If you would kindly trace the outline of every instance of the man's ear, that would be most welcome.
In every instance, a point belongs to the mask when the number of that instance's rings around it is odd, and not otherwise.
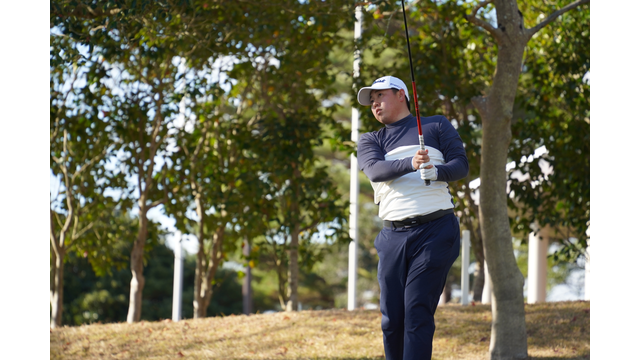
[[[400,101],[403,102],[404,102],[406,98],[404,97],[407,97],[407,94],[404,93],[404,89],[399,89],[401,90],[397,93],[400,94]]]

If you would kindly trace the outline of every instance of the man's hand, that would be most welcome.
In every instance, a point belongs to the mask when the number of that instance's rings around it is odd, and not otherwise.
[[[414,170],[418,170],[420,168],[426,169],[430,169],[434,167],[432,166],[434,165],[428,164],[430,162],[430,158],[428,155],[428,150],[418,150],[414,156],[412,160],[412,165]]]

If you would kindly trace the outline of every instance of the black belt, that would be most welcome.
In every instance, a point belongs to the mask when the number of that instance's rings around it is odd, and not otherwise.
[[[439,218],[445,215],[453,213],[453,209],[448,209],[444,210],[439,210],[435,212],[425,215],[411,218],[398,221],[390,221],[384,220],[384,227],[393,228],[407,228],[419,225]]]

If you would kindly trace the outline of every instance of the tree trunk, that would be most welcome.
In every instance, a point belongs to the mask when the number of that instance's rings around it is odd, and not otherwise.
[[[243,314],[248,315],[252,313],[253,306],[252,305],[252,290],[251,286],[252,278],[252,273],[251,264],[249,261],[245,269],[245,276],[243,279],[242,291],[243,297]],[[248,237],[244,241],[243,256],[248,257],[251,253],[251,246]]]
[[[299,272],[298,257],[299,237],[300,225],[296,223],[291,233],[291,238],[289,262],[288,281],[289,288],[288,289],[288,301],[286,307],[286,311],[298,311],[298,278]]]
[[[293,226],[291,230],[291,236],[288,276],[288,291],[287,295],[288,299],[286,307],[286,311],[298,311],[298,288],[299,266],[298,262],[299,240],[299,236],[301,228],[300,219],[296,217],[300,214],[298,199],[300,199],[300,193],[301,189],[298,182],[299,182],[302,176],[300,170],[294,166],[293,173],[293,178],[291,185],[294,190],[294,199],[292,199],[290,213],[294,215],[293,220]]]
[[[146,240],[148,231],[147,227],[148,223],[147,214],[147,209],[141,206],[139,217],[139,226],[137,239],[134,243],[133,248],[131,253],[130,266],[132,274],[132,278],[130,284],[130,288],[129,305],[127,317],[127,323],[139,322],[141,317],[142,297],[143,290],[145,283],[145,279],[143,275],[143,263],[144,247]]]
[[[475,238],[475,241],[472,241],[472,245],[473,250],[476,260],[477,265],[474,273],[473,296],[473,300],[477,302],[481,302],[484,286],[485,279],[484,270],[484,266],[485,260],[481,230],[479,225],[475,231],[472,231],[472,240]]]
[[[210,251],[207,258],[206,252],[204,252],[204,244],[202,241],[198,253],[198,268],[196,274],[194,294],[194,318],[202,318],[206,317],[206,312],[211,300],[213,292],[212,284],[214,279],[222,257],[222,246],[224,239],[224,225],[220,225],[214,234]]]
[[[479,208],[474,205],[474,201],[471,197],[471,193],[467,182],[465,190],[465,197],[469,206],[468,208],[478,220],[477,226],[475,226],[470,216],[463,217],[464,226],[470,231],[470,241],[472,249],[476,259],[476,267],[474,271],[473,296],[473,301],[481,302],[484,284],[484,263],[485,259],[484,254],[482,237],[481,233],[479,217]]]
[[[492,330],[490,348],[490,356],[492,360],[503,359],[526,359],[528,355],[525,320],[523,290],[524,278],[519,270],[514,256],[507,210],[507,196],[506,189],[507,175],[505,169],[511,137],[511,124],[514,104],[524,51],[527,43],[534,34],[561,14],[589,1],[583,0],[574,2],[554,12],[531,29],[526,29],[516,0],[494,0],[481,2],[475,7],[471,15],[466,17],[468,21],[488,31],[497,42],[498,50],[497,65],[493,81],[485,96],[473,99],[472,102],[479,112],[482,120],[482,147],[480,201],[480,218],[485,257],[489,276],[493,286],[492,301]],[[478,10],[490,3],[495,4],[497,28],[476,16]]]
[[[527,343],[523,294],[524,278],[518,268],[514,254],[507,210],[506,175],[505,167],[507,162],[508,148],[511,138],[511,127],[512,112],[525,44],[506,38],[498,47],[498,62],[493,84],[485,98],[475,99],[474,103],[480,112],[483,124],[480,197],[480,215],[484,252],[490,277],[493,285],[492,304],[492,330],[490,348],[491,359],[527,359]],[[508,23],[504,10],[497,12],[498,22]],[[517,7],[511,10],[509,16],[518,16]],[[506,32],[516,31],[511,24],[506,26]]]
[[[477,261],[476,266],[474,272],[473,297],[473,302],[482,302],[482,297],[484,286],[485,279],[484,276],[484,262]]]
[[[64,255],[64,249],[58,249],[58,252],[54,252],[53,267],[50,280],[50,292],[51,318],[50,327],[55,328],[61,326],[63,306],[63,293]]]
[[[213,290],[212,285],[215,278],[216,273],[223,256],[222,252],[225,235],[225,230],[226,224],[221,224],[214,235],[213,240],[212,249],[210,253],[210,259],[209,266],[207,274],[207,291],[205,292],[204,303],[203,303],[205,314],[206,317],[206,309],[209,305],[213,294]]]
[[[203,291],[202,287],[205,286],[206,288],[206,284],[203,284],[203,280],[207,263],[205,255],[204,242],[203,236],[199,234],[198,242],[199,240],[199,246],[197,254],[195,275],[194,288],[194,297],[193,301],[194,313],[194,318],[202,318],[206,316],[206,309],[204,308],[203,299],[200,295]]]
[[[204,296],[201,295],[207,290],[207,285],[205,280],[208,263],[205,251],[204,217],[204,212],[201,205],[200,194],[198,193],[195,197],[196,211],[199,218],[198,239],[199,246],[198,247],[194,285],[194,297],[193,301],[194,313],[194,319],[206,317],[206,307],[204,304]],[[192,189],[196,189],[195,181],[192,181]]]
[[[194,286],[193,291],[193,318],[195,319],[202,318],[206,316],[206,311],[202,299],[200,295],[203,291],[202,287],[208,285],[204,284],[202,280],[204,276],[205,270],[207,267],[207,260],[204,255],[204,241],[202,237],[198,237],[198,253],[196,256],[196,277]]]

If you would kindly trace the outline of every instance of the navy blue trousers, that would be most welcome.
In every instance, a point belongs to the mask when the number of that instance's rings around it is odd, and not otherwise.
[[[435,330],[434,315],[450,269],[460,252],[460,233],[459,224],[454,214],[448,214],[440,218],[411,228],[384,228],[376,238],[374,244],[379,256],[378,277],[381,292],[380,297],[381,323],[386,360],[431,359],[433,338]]]

